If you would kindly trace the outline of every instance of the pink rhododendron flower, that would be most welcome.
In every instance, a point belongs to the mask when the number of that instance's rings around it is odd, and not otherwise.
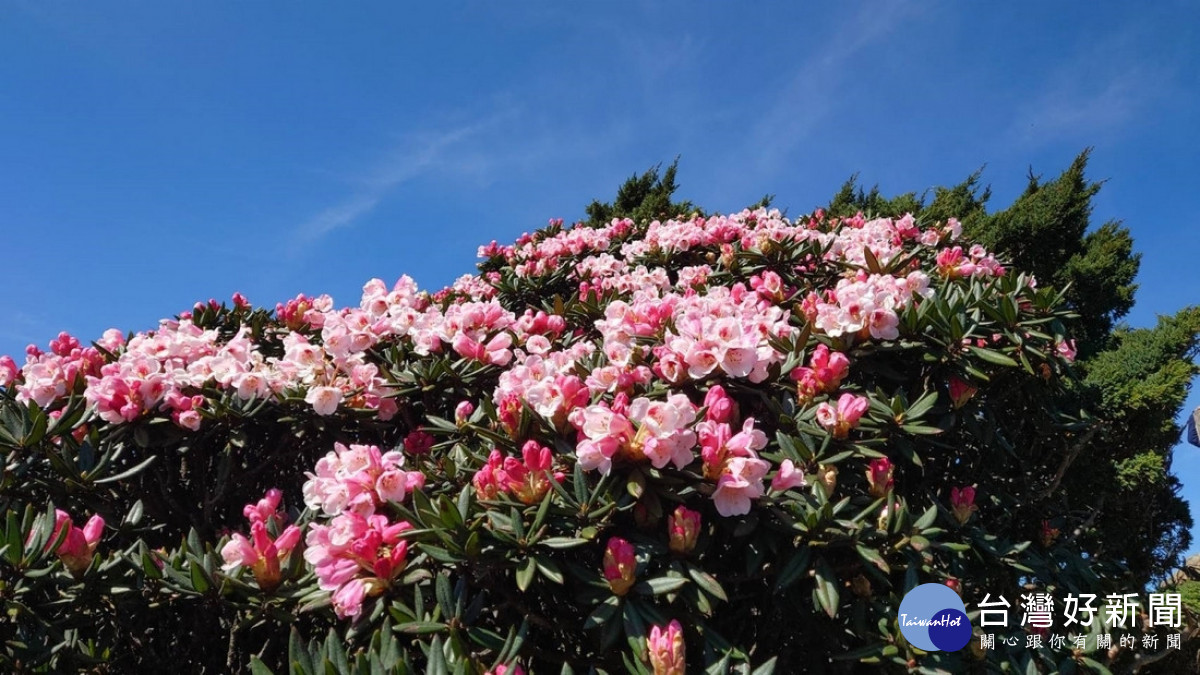
[[[656,625],[652,627],[647,640],[648,658],[653,671],[654,675],[684,675],[686,671],[686,653],[681,624],[677,620],[673,620],[664,628]]]
[[[629,419],[638,425],[637,432],[631,444],[631,449],[635,458],[639,453],[649,459],[655,468],[662,468],[671,463],[681,470],[695,458],[692,450],[696,442],[696,434],[690,428],[696,417],[696,408],[684,394],[675,394],[668,397],[666,401],[652,401],[646,398],[635,399],[629,406]]]
[[[305,397],[305,401],[313,406],[314,411],[319,415],[326,416],[336,412],[338,405],[343,401],[344,397],[343,393],[339,388],[330,386],[321,386],[310,389]]]
[[[354,578],[339,586],[334,591],[331,598],[335,614],[341,618],[347,618],[356,619],[361,613],[362,604],[368,595],[373,595],[380,589],[371,580],[363,578]]]
[[[244,516],[251,522],[267,522],[274,519],[278,522],[281,518],[278,509],[282,499],[282,492],[275,487],[267,490],[262,499],[255,503],[246,505],[243,510]]]
[[[796,467],[790,458],[782,461],[776,476],[772,479],[771,486],[772,490],[782,492],[797,487],[802,487],[806,486],[805,477],[803,471]]]
[[[251,523],[251,535],[249,539],[238,533],[233,534],[231,539],[220,552],[225,563],[222,568],[228,574],[242,565],[250,568],[260,588],[268,592],[277,587],[281,580],[281,565],[288,557],[300,540],[301,530],[295,525],[288,526],[273,539],[267,526],[281,524],[284,516],[277,511],[283,494],[274,488],[267,491],[262,499],[244,507],[243,513]]]
[[[530,440],[522,447],[522,460],[505,456],[499,450],[493,449],[486,463],[473,477],[472,482],[480,499],[495,499],[501,494],[511,494],[525,504],[539,503],[551,487],[551,479],[560,482],[565,479],[562,472],[551,472],[553,467],[553,456],[550,449],[539,445],[536,441]]]
[[[577,445],[576,452],[581,466],[586,470],[598,470],[605,475],[611,471],[612,461],[619,451],[633,439],[635,432],[632,424],[624,415],[602,405],[594,405],[576,410],[572,415],[571,421],[579,430],[582,437]]]
[[[704,476],[709,479],[718,479],[725,471],[728,460],[733,457],[742,457],[757,458],[757,451],[765,447],[767,442],[765,434],[755,428],[754,418],[747,418],[743,423],[742,429],[737,434],[733,434],[729,424],[704,421],[697,425],[701,450]]]
[[[717,511],[723,516],[744,515],[750,511],[752,501],[762,496],[765,491],[763,480],[771,465],[764,460],[753,457],[736,456],[726,462],[724,472],[717,481],[717,487],[712,496]]]
[[[801,403],[808,403],[818,394],[836,390],[849,370],[849,359],[840,352],[831,352],[825,344],[819,344],[814,350],[807,367],[796,368],[791,373],[791,378],[797,382],[797,394]]]
[[[505,457],[499,449],[493,449],[484,465],[476,473],[471,480],[476,490],[477,497],[482,500],[492,500],[508,490],[508,479],[503,467]]]
[[[564,479],[564,474],[560,472],[551,473],[553,466],[552,453],[550,448],[539,445],[536,441],[530,440],[522,448],[522,462],[517,462],[516,458],[509,458],[512,462],[506,462],[506,473],[509,488],[516,497],[525,504],[538,504],[551,488],[551,479],[560,482]]]
[[[429,452],[434,444],[435,440],[433,436],[424,430],[418,429],[411,432],[404,438],[403,443],[404,450],[411,455],[421,455]]]
[[[10,356],[4,355],[0,357],[0,386],[7,387],[11,385],[17,378],[20,372],[14,360]]]
[[[251,536],[249,540],[239,533],[232,534],[232,540],[222,548],[221,555],[225,562],[223,569],[228,573],[240,566],[247,566],[251,569],[259,586],[265,591],[273,590],[280,583],[281,561],[285,560],[300,539],[301,531],[296,525],[289,526],[277,537],[272,539],[264,522],[256,521],[251,524]]]
[[[751,277],[750,282],[751,288],[754,290],[765,300],[778,303],[783,301],[787,290],[784,286],[781,277],[773,271],[766,271],[761,274]]]
[[[1074,362],[1076,355],[1075,339],[1074,340],[1058,341],[1055,348],[1057,353],[1068,362]]]
[[[633,547],[628,541],[619,537],[613,537],[608,540],[605,551],[603,563],[603,574],[613,593],[619,596],[626,595],[636,580],[636,568],[637,564]]]
[[[887,504],[882,508],[876,524],[879,530],[883,530],[887,529],[892,517],[897,516],[902,508],[902,502],[896,501],[890,505]]]
[[[1049,520],[1043,520],[1040,532],[1040,537],[1043,547],[1048,548],[1056,542],[1061,533],[1060,529],[1053,527]]]

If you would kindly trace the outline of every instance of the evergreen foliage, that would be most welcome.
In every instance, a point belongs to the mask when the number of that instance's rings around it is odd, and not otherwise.
[[[431,294],[404,276],[393,286],[370,280],[357,307],[336,308],[330,298],[300,296],[270,311],[236,296],[231,307],[210,301],[138,335],[109,331],[89,347],[64,333],[21,365],[0,356],[0,665],[13,672],[145,672],[168,663],[191,672],[589,673],[710,673],[1105,672],[1143,666],[1176,673],[1198,651],[1195,644],[1154,664],[1125,650],[977,649],[925,652],[911,645],[897,624],[900,602],[918,583],[946,583],[973,609],[988,595],[1129,593],[1165,581],[1190,543],[1191,518],[1171,469],[1171,452],[1200,344],[1200,308],[1190,307],[1139,330],[1117,323],[1131,308],[1139,260],[1128,230],[1115,221],[1093,226],[1086,151],[1054,181],[1033,177],[1011,207],[992,212],[980,171],[953,187],[889,197],[848,180],[826,209],[790,221],[763,201],[741,213],[711,216],[675,197],[677,162],[630,177],[611,202],[594,201],[574,227],[556,221],[508,246],[486,245],[479,273]]]
[[[1086,384],[1075,391],[1076,403],[1090,409],[1095,429],[1078,448],[1063,473],[1071,476],[1061,485],[1064,510],[1089,514],[1087,537],[1096,555],[1115,555],[1127,563],[1132,583],[1159,582],[1181,562],[1179,556],[1190,547],[1192,519],[1179,493],[1178,480],[1170,473],[1171,451],[1180,436],[1177,420],[1194,374],[1200,328],[1200,310],[1189,306],[1173,316],[1161,317],[1155,328],[1137,329],[1114,325],[1132,308],[1141,254],[1134,253],[1131,232],[1117,220],[1091,226],[1092,199],[1103,186],[1085,177],[1090,150],[1084,150],[1057,179],[1047,182],[1030,172],[1026,190],[1006,209],[987,212],[991,189],[981,184],[982,169],[951,188],[935,188],[929,202],[912,192],[886,199],[876,187],[866,191],[851,177],[827,207],[835,216],[862,212],[894,217],[910,212],[925,220],[959,217],[967,237],[1004,256],[1018,269],[1033,273],[1039,281],[1065,289],[1065,298],[1076,314],[1071,326]],[[1038,443],[1034,437],[1021,442]]]

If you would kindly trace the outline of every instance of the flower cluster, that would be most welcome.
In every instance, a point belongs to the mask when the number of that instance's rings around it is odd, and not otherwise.
[[[380,510],[388,501],[401,502],[412,492],[424,486],[425,476],[422,472],[403,470],[404,456],[400,451],[383,452],[374,445],[338,445],[317,463],[315,473],[308,473],[309,480],[302,486],[306,506],[334,517],[326,523],[315,523],[310,526],[306,541],[305,559],[313,566],[321,589],[331,592],[335,610],[340,617],[358,617],[364,599],[383,592],[407,565],[408,545],[400,536],[413,527],[405,521],[393,522]]]
[[[282,495],[278,489],[270,489],[258,503],[245,505],[244,513],[251,524],[249,539],[239,533],[234,533],[231,539],[220,551],[225,563],[222,568],[227,574],[243,566],[250,568],[260,588],[268,592],[275,589],[281,581],[282,566],[301,539],[301,529],[295,525],[290,525],[273,537],[271,530],[280,528],[283,518],[278,511]]]
[[[480,499],[495,499],[503,493],[512,495],[524,504],[537,504],[551,488],[551,480],[561,482],[565,477],[561,471],[553,472],[553,456],[550,448],[541,446],[535,441],[529,440],[522,449],[522,458],[506,457],[498,450],[493,448],[486,463],[473,477],[473,484]]]
[[[349,510],[333,518],[328,525],[312,525],[307,537],[304,557],[314,568],[321,589],[332,593],[333,607],[340,618],[356,617],[360,614],[363,601],[368,597],[382,593],[404,569],[407,563],[408,543],[400,536],[413,527],[407,522],[392,522],[385,516],[380,514],[365,516]]]
[[[836,578],[845,570],[904,568],[898,538],[938,538],[926,524],[936,515],[960,525],[935,531],[972,536],[977,487],[998,500],[983,480],[936,497],[913,494],[909,457],[942,452],[958,425],[986,412],[988,367],[1043,355],[1042,373],[1062,372],[1075,356],[1075,344],[1060,334],[1021,335],[980,311],[974,327],[944,330],[936,324],[966,288],[1011,293],[1020,319],[1042,301],[982,248],[956,243],[960,224],[919,225],[914,218],[786,218],[776,210],[756,209],[735,214],[564,228],[560,221],[509,246],[484,246],[480,272],[435,293],[423,292],[411,278],[365,283],[358,306],[338,308],[328,296],[298,296],[269,311],[255,310],[238,294],[231,310],[212,302],[129,338],[112,330],[90,347],[63,333],[44,351],[30,348],[24,366],[0,357],[0,386],[22,404],[42,406],[51,420],[82,416],[69,433],[137,435],[161,421],[174,438],[207,439],[261,413],[253,432],[296,424],[305,477],[301,521],[286,524],[277,489],[243,507],[250,530],[232,534],[220,549],[226,576],[253,575],[264,606],[327,593],[336,617],[358,621],[346,635],[366,635],[388,614],[404,632],[451,635],[462,618],[446,609],[461,603],[473,624],[460,645],[445,641],[444,655],[470,661],[469,672],[520,673],[528,653],[495,653],[493,636],[532,609],[553,621],[580,617],[599,643],[623,637],[636,653],[621,656],[655,673],[684,673],[688,639],[698,639],[692,657],[717,653],[709,636],[731,628],[713,607],[761,587],[835,617],[846,603],[872,595],[866,578]],[[104,523],[96,517],[80,531],[60,511],[58,555],[73,574],[86,572]],[[948,501],[924,518],[910,518],[921,499]],[[732,594],[721,585],[766,570]],[[1057,543],[1056,519],[1045,525],[1043,545]],[[877,512],[878,532],[856,525]],[[514,578],[521,594],[493,587]],[[170,444],[151,436],[148,455]],[[53,430],[64,448],[72,443],[67,431]],[[303,560],[314,574],[289,575]],[[68,407],[68,397],[83,397],[90,406]],[[713,631],[687,622],[703,615]],[[256,590],[233,582],[232,594]]]
[[[382,452],[376,445],[345,445],[337,443],[334,449],[316,463],[316,473],[307,472],[308,479],[303,488],[305,504],[314,509],[319,509],[328,516],[350,511],[365,516],[371,516],[379,505],[387,501],[403,501],[410,492],[424,487],[425,475],[419,471],[407,471],[402,468],[405,462],[403,453],[396,451]]]

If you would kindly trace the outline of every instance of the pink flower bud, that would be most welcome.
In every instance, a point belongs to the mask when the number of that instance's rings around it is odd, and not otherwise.
[[[276,488],[272,488],[267,491],[262,499],[256,503],[244,505],[243,514],[251,523],[256,522],[265,522],[272,518],[279,520],[281,517],[277,512],[280,503],[282,498],[282,494],[280,490]]]
[[[611,537],[607,544],[603,562],[603,574],[614,594],[624,597],[636,581],[636,561],[633,546],[627,541],[618,537]]]
[[[859,421],[869,407],[869,400],[865,397],[859,396],[849,393],[843,393],[838,400],[836,407],[827,402],[821,403],[817,408],[816,417],[819,424],[827,429],[835,439],[843,439],[847,437],[850,430],[857,426]]]
[[[887,492],[891,490],[894,484],[893,474],[894,468],[889,459],[885,457],[871,461],[866,473],[867,478],[870,486],[870,492],[871,496],[879,498],[885,496]]]
[[[463,400],[455,407],[455,421],[458,426],[461,427],[465,425],[474,411],[475,407],[470,401]]]
[[[1049,520],[1043,520],[1041,531],[1041,542],[1044,548],[1048,548],[1053,545],[1060,535],[1060,529],[1052,527]]]
[[[734,412],[735,403],[726,393],[720,385],[714,385],[707,393],[703,404],[707,408],[706,419],[711,422],[724,423],[730,422]]]
[[[951,503],[953,513],[957,521],[961,524],[965,524],[978,509],[975,503],[975,488],[970,486],[959,488],[951,488]]]
[[[672,620],[665,629],[657,625],[652,627],[647,642],[649,659],[654,675],[684,675],[686,668],[686,656],[681,624],[676,620]]]
[[[91,563],[105,524],[104,518],[97,514],[92,516],[82,529],[75,527],[69,515],[61,510],[56,510],[56,524],[54,532],[47,546],[47,551],[59,537],[65,528],[66,534],[55,552],[70,573],[78,579],[87,569]]]
[[[902,507],[901,502],[897,501],[890,505],[885,504],[881,511],[877,521],[877,527],[881,530],[886,530],[893,516],[897,515]]]
[[[953,407],[957,409],[962,407],[977,393],[978,389],[967,382],[953,375],[949,381],[949,391]]]
[[[701,517],[699,513],[681,505],[671,514],[668,521],[669,535],[669,548],[671,552],[680,555],[685,555],[691,552],[696,545],[701,523]]]
[[[827,497],[831,497],[837,485],[838,470],[836,465],[822,465],[818,467],[818,479],[823,487]]]

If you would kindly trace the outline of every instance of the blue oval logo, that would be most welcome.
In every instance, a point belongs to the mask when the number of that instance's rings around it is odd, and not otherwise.
[[[946,585],[934,583],[925,583],[914,588],[906,594],[899,608],[899,623],[902,634],[913,646],[926,651],[957,651],[965,647],[971,640],[973,629],[965,611],[965,606],[958,594]]]

